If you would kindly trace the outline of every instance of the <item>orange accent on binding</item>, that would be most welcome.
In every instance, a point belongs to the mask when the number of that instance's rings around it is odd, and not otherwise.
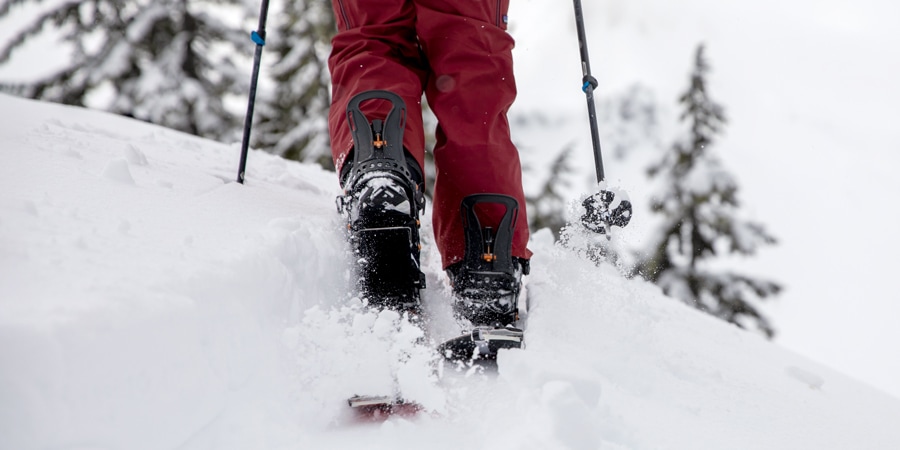
[[[373,146],[376,148],[380,149],[386,145],[386,141],[382,140],[381,134],[377,133],[373,142]]]
[[[482,257],[487,262],[492,262],[496,261],[497,258],[495,254],[488,253],[484,253]]]

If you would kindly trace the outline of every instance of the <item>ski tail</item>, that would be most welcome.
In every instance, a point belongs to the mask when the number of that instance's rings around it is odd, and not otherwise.
[[[419,403],[406,401],[394,396],[361,396],[357,395],[348,399],[348,404],[353,413],[353,420],[360,423],[373,422],[383,422],[393,417],[411,418],[425,410]]]

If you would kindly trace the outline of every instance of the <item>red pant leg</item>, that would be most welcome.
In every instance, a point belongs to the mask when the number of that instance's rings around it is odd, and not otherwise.
[[[434,152],[436,169],[433,224],[444,267],[463,259],[465,247],[460,205],[463,198],[474,193],[496,193],[509,195],[517,199],[520,206],[513,242],[513,256],[529,259],[532,253],[527,249],[529,234],[518,151],[511,141],[507,113],[516,96],[512,59],[513,38],[504,31],[507,0],[414,0],[416,5],[418,37],[432,71],[426,89],[428,101],[438,119],[437,142]],[[477,212],[483,226],[496,226],[502,216],[498,207]]]
[[[421,107],[421,99],[427,74],[417,42],[415,30],[415,8],[411,0],[333,0],[333,7],[338,25],[338,32],[333,40],[329,64],[332,80],[332,103],[329,115],[329,126],[333,157],[339,173],[352,147],[352,138],[346,116],[346,107],[352,97],[361,92],[378,89],[391,91],[403,97],[407,107],[407,124],[404,135],[404,146],[418,161],[421,169],[424,158],[424,138]],[[362,111],[371,119],[382,118],[389,110],[389,103],[373,101],[362,104]]]

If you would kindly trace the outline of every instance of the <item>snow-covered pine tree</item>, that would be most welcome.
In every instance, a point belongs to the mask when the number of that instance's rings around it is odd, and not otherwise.
[[[651,251],[636,267],[637,273],[660,286],[667,294],[708,313],[745,328],[755,327],[771,338],[775,333],[770,321],[753,305],[757,301],[778,293],[782,289],[778,283],[715,268],[712,259],[723,252],[752,256],[761,245],[776,243],[775,239],[759,224],[738,219],[738,186],[711,149],[725,122],[723,108],[709,97],[706,83],[709,67],[704,57],[704,46],[697,47],[689,88],[679,99],[684,109],[681,120],[689,125],[689,130],[684,138],[675,142],[659,163],[651,166],[647,173],[660,180],[660,191],[652,202],[652,210],[664,218],[658,234],[650,239]]]
[[[234,138],[241,122],[235,114],[226,110],[224,100],[228,94],[245,95],[248,70],[236,70],[234,56],[242,53],[249,57],[253,47],[239,23],[230,23],[223,18],[241,14],[240,0],[94,0],[57,2],[45,5],[41,0],[8,0],[0,3],[0,19],[7,16],[12,7],[25,3],[42,4],[42,11],[11,40],[0,45],[0,64],[8,62],[15,51],[32,38],[52,30],[63,35],[64,45],[71,47],[71,59],[61,62],[59,70],[45,78],[33,82],[0,84],[0,89],[22,96],[69,104],[96,107],[213,139]]]
[[[560,190],[570,184],[568,179],[572,170],[569,161],[573,148],[570,144],[560,152],[551,165],[546,181],[535,195],[527,197],[530,228],[534,230],[549,228],[558,240],[561,230],[566,224],[566,216],[565,212],[566,202]]]
[[[337,29],[330,0],[302,0],[283,2],[282,9],[273,18],[276,24],[266,52],[276,60],[267,70],[276,83],[274,91],[262,94],[258,104],[257,120],[254,126],[254,146],[291,159],[309,162],[317,162],[327,168],[333,168],[329,144],[327,120],[330,97],[329,93],[330,79],[327,63],[330,47],[330,41]]]

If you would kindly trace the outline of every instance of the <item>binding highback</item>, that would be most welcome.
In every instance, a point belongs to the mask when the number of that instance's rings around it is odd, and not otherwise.
[[[358,94],[351,99],[347,108],[347,117],[351,130],[354,146],[352,165],[347,181],[350,185],[364,173],[375,170],[397,173],[412,181],[413,177],[407,165],[403,145],[403,140],[407,111],[404,100],[393,92],[381,90],[372,90]],[[360,109],[360,105],[367,100],[388,100],[391,104],[391,109],[383,120],[378,119],[370,121]]]

